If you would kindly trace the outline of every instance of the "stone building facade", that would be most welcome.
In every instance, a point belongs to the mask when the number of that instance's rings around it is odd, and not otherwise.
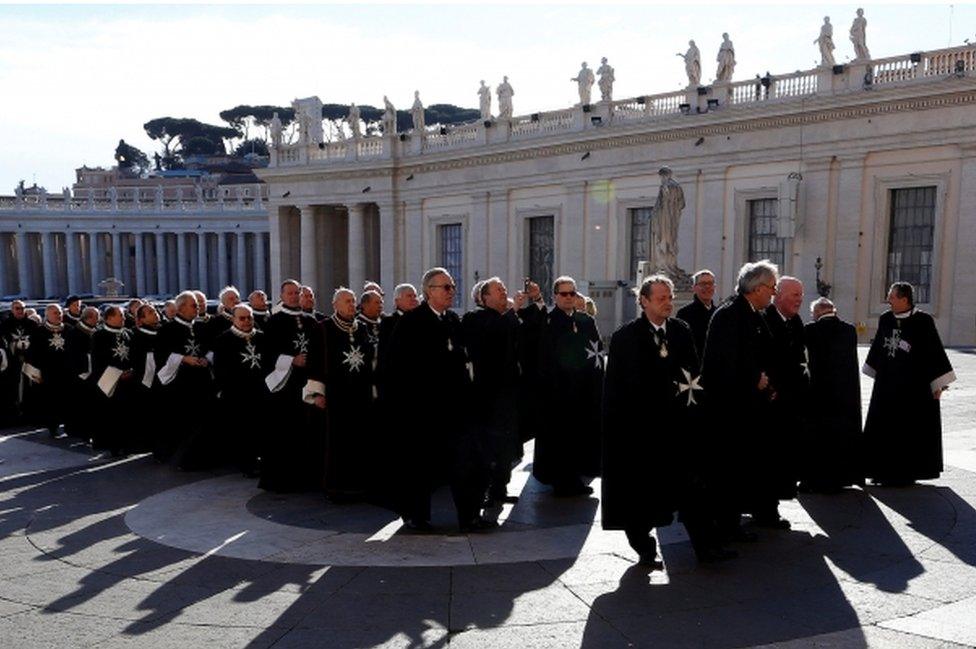
[[[576,277],[600,306],[600,325],[605,334],[633,313],[632,289],[639,261],[648,259],[648,230],[659,182],[657,170],[666,164],[683,188],[686,202],[678,235],[678,265],[690,271],[705,267],[715,271],[721,293],[731,294],[737,270],[744,261],[768,257],[805,283],[808,298],[815,298],[818,273],[845,318],[862,324],[862,341],[873,333],[888,283],[899,278],[919,286],[919,306],[933,314],[948,344],[976,345],[976,48],[965,46],[721,84],[466,125],[326,143],[302,132],[299,143],[274,147],[270,166],[257,173],[268,184],[271,284],[290,276],[321,287],[361,286],[364,279],[376,279],[389,288],[400,281],[418,282],[425,267],[448,266],[461,286],[458,307],[469,307],[468,289],[476,279],[499,275],[516,289],[526,276],[544,283],[563,273]]]

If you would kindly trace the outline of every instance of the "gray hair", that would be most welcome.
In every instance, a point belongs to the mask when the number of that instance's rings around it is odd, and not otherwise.
[[[231,312],[234,316],[238,310],[245,310],[249,315],[253,316],[253,309],[248,304],[241,302],[234,306]]]
[[[240,299],[240,292],[236,287],[232,285],[228,285],[219,291],[218,296],[218,300],[222,303],[224,298],[227,294],[231,293],[235,294]]]
[[[552,293],[555,294],[558,292],[558,287],[562,284],[567,283],[571,283],[575,290],[577,287],[575,280],[571,277],[567,275],[563,275],[556,278],[553,283],[552,288]]]
[[[382,301],[382,295],[377,291],[373,289],[370,289],[363,292],[359,299],[359,305],[365,305],[377,300]]]
[[[479,298],[478,303],[483,304],[483,299],[488,293],[492,285],[503,283],[500,277],[496,276],[493,276],[479,283]]]
[[[341,286],[334,291],[332,299],[332,304],[336,303],[340,295],[344,294],[348,294],[352,296],[355,303],[356,297],[355,292],[348,288]]]
[[[776,288],[778,292],[783,284],[787,282],[795,282],[802,287],[802,282],[797,278],[792,276],[784,275],[778,278],[776,284]]]
[[[401,283],[396,286],[394,290],[394,298],[397,299],[401,298],[407,291],[411,291],[416,295],[416,288],[412,284],[406,283]]]
[[[262,290],[254,290],[249,294],[248,299],[249,300],[253,299],[253,298],[258,295],[262,296],[267,302],[267,294]]]
[[[650,300],[653,289],[653,285],[658,284],[662,284],[668,287],[673,296],[675,289],[674,284],[672,280],[666,276],[661,274],[653,274],[643,280],[638,292],[638,304],[640,296]]]
[[[701,269],[692,274],[692,281],[693,285],[697,285],[700,278],[705,275],[710,275],[714,280],[715,276],[713,272],[708,269]]]
[[[810,307],[811,316],[816,320],[823,315],[831,312],[836,313],[836,308],[833,302],[829,299],[825,297],[819,297],[819,298],[811,302]]]
[[[188,301],[192,302],[196,309],[197,304],[197,300],[196,295],[194,291],[184,290],[178,294],[175,298],[175,304],[177,309],[179,309]]]
[[[751,293],[761,285],[770,281],[776,282],[778,280],[779,268],[767,258],[756,262],[749,262],[743,265],[738,273],[737,286],[737,294],[744,295]]]
[[[425,298],[427,297],[431,283],[433,282],[434,278],[440,275],[445,275],[451,278],[451,276],[448,270],[442,267],[434,267],[429,269],[423,274],[422,281],[422,288]]]
[[[483,306],[482,297],[482,288],[484,287],[488,280],[480,280],[473,285],[471,291],[471,298],[474,303],[479,306]]]

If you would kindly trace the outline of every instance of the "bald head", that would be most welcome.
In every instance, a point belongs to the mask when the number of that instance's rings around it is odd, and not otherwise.
[[[803,302],[803,285],[797,278],[789,276],[781,276],[776,285],[776,293],[773,302],[779,312],[785,317],[790,318],[798,314]]]

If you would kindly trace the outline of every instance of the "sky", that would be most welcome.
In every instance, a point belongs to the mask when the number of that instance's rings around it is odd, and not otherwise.
[[[781,3],[777,5],[676,3],[662,4],[460,4],[144,5],[0,5],[0,122],[6,130],[0,152],[0,194],[10,195],[19,179],[45,186],[53,193],[72,183],[77,166],[111,166],[119,138],[152,154],[159,146],[145,135],[142,124],[158,116],[188,117],[219,124],[218,112],[240,104],[288,105],[294,98],[316,95],[326,103],[356,103],[380,106],[385,93],[398,108],[408,109],[416,89],[425,105],[441,103],[478,107],[477,89],[482,78],[494,88],[507,74],[515,91],[514,108],[516,115],[567,107],[579,100],[573,78],[584,60],[595,70],[605,55],[615,70],[614,99],[673,91],[687,83],[680,53],[693,38],[702,52],[704,84],[713,78],[722,32],[728,32],[736,50],[735,80],[812,68],[820,62],[816,40],[824,15],[831,16],[838,63],[854,56],[847,34],[857,6],[865,7],[868,47],[875,58],[961,45],[966,38],[976,43],[976,4]]]

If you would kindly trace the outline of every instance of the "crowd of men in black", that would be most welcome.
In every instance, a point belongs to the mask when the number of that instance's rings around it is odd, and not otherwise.
[[[693,300],[674,314],[674,285],[661,274],[646,278],[638,289],[639,316],[613,333],[606,355],[594,318],[586,312],[572,277],[560,277],[552,284],[552,308],[547,308],[539,286],[527,279],[513,299],[497,276],[477,284],[473,292],[478,308],[461,316],[452,311],[457,286],[445,268],[432,268],[422,276],[422,302],[410,283],[395,287],[393,314],[383,315],[384,290],[370,281],[359,296],[345,287],[335,291],[330,316],[316,311],[314,292],[287,279],[273,309],[262,291],[254,291],[244,304],[234,286],[221,290],[217,315],[208,315],[203,293],[186,290],[160,307],[137,299],[99,311],[75,297],[46,306],[42,323],[31,319],[19,301],[0,325],[0,400],[8,418],[42,423],[55,436],[77,436],[116,456],[151,451],[157,460],[190,470],[232,460],[264,489],[282,492],[321,489],[335,503],[367,501],[394,509],[411,532],[431,531],[431,492],[449,484],[461,532],[476,532],[497,526],[486,511],[518,500],[507,488],[527,440],[536,439],[532,475],[557,497],[590,496],[589,479],[601,475],[602,527],[623,530],[644,564],[656,563],[655,529],[681,519],[701,562],[734,558],[729,543],[755,540],[754,527],[789,529],[777,506],[801,489],[828,492],[865,483],[901,485],[938,476],[942,469],[939,397],[954,377],[931,316],[914,308],[911,284],[895,283],[863,370],[877,381],[863,434],[855,331],[824,297],[812,303],[810,324],[801,322],[802,284],[766,260],[741,267],[734,297],[714,306],[715,275],[706,269],[694,274]]]

